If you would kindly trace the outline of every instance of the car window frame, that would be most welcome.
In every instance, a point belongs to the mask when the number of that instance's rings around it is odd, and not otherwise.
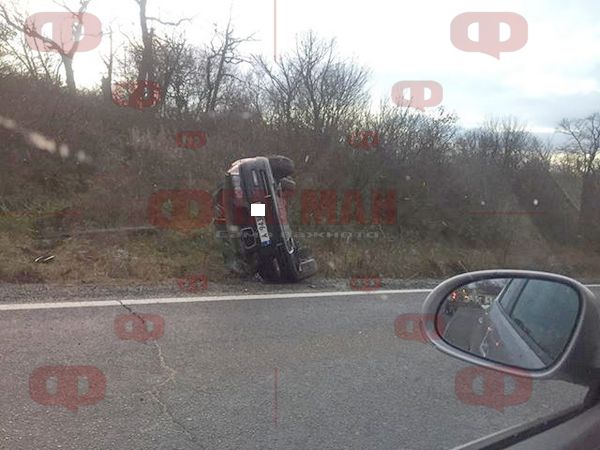
[[[503,306],[499,298],[499,310],[503,317],[523,341],[548,368],[556,359],[549,356],[537,343],[533,338],[529,336],[517,322],[513,319],[512,314],[516,305],[521,297],[521,296],[530,279],[512,279],[509,285],[518,280],[522,281],[522,285],[518,289],[517,294],[512,298],[510,298],[506,306]],[[508,291],[508,284],[506,288]]]
[[[520,297],[522,291],[528,280],[527,279],[513,278],[509,282],[503,289],[498,296],[496,301],[498,304],[500,310],[504,313],[508,314],[508,310],[512,311],[512,306],[515,302],[515,299]],[[508,298],[508,302],[505,306],[502,302],[507,293],[514,282],[522,282],[522,286],[518,287],[517,295],[512,298]]]
[[[512,316],[514,309],[527,285],[533,280],[527,279],[520,279],[516,278],[511,280],[499,295],[497,300],[499,309],[504,318],[513,328],[526,345],[538,356],[547,367],[551,366],[556,360],[558,360],[564,351],[564,347],[556,358],[551,357],[539,344],[534,338],[527,333]],[[501,301],[506,294],[510,285],[517,280],[522,280],[523,283],[518,290],[518,294],[508,300],[507,305],[503,305]],[[581,299],[578,294],[578,306],[577,319],[581,311]],[[567,340],[567,344],[572,337],[572,332]]]
[[[511,305],[511,309],[508,318],[517,331],[519,335],[525,342],[545,364],[550,365],[561,355],[564,350],[566,343],[556,357],[552,357],[537,341],[534,337],[527,333],[513,317],[514,310],[521,297],[521,296],[529,283],[535,280],[527,280],[523,287],[519,292],[519,295],[515,301]],[[576,317],[577,318],[579,314],[581,306],[580,301],[578,304],[578,309]],[[571,336],[572,332],[568,335]]]

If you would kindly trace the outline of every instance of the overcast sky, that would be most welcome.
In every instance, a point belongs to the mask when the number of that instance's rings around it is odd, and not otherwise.
[[[528,124],[531,130],[551,132],[562,117],[582,117],[594,111],[600,111],[600,0],[373,0],[357,2],[345,0],[148,0],[148,14],[167,20],[177,20],[183,17],[193,17],[193,23],[184,25],[189,40],[201,44],[212,33],[213,23],[224,25],[231,9],[238,35],[255,34],[257,42],[246,45],[243,51],[273,56],[274,38],[274,1],[277,1],[277,47],[279,55],[292,48],[297,34],[311,29],[324,38],[336,38],[340,53],[370,68],[372,75],[370,88],[374,98],[390,98],[392,84],[402,80],[435,80],[442,84],[444,91],[443,106],[458,114],[463,126],[473,126],[492,116],[514,115]],[[516,12],[528,22],[528,42],[520,51],[502,54],[499,60],[487,54],[461,51],[451,43],[450,24],[462,12],[493,12]],[[88,11],[99,17],[105,28],[112,27],[125,33],[139,35],[137,4],[132,0],[93,0]],[[76,56],[75,73],[79,85],[96,86],[103,73],[100,55],[106,54],[108,42],[106,38],[96,50]],[[30,13],[61,10],[52,0],[19,0],[18,4]],[[505,26],[500,37],[507,39],[510,33]],[[77,0],[64,0],[67,4],[76,5]]]

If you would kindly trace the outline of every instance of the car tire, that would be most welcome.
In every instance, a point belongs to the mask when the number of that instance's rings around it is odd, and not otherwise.
[[[261,261],[258,265],[257,271],[263,280],[272,282],[276,282],[281,281],[281,269],[279,264],[276,258],[272,258],[266,261]]]
[[[274,178],[278,180],[291,175],[294,173],[295,167],[294,163],[291,159],[284,156],[278,155],[270,156],[268,158]]]
[[[299,280],[297,265],[297,256],[295,252],[292,254],[287,254],[287,251],[281,258],[285,260],[281,262],[282,272],[282,279],[291,282],[295,282]]]

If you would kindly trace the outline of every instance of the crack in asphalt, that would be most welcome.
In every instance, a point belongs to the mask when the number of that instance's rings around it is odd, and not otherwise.
[[[122,301],[117,299],[120,305],[133,315],[137,317],[145,324],[145,322],[143,318],[137,313],[128,305],[125,305]]]
[[[162,348],[158,342],[154,341],[152,343],[157,351],[160,366],[163,371],[169,373],[168,377],[156,385],[150,390],[134,393],[135,394],[145,394],[151,397],[160,405],[161,411],[161,416],[165,415],[186,434],[189,440],[195,444],[198,444],[198,438],[179,420],[175,416],[166,403],[161,400],[160,396],[162,387],[171,381],[176,386],[176,380],[175,378],[177,371],[168,365],[162,352]],[[117,301],[130,313],[139,319],[145,326],[146,322],[142,316],[131,308],[130,306],[123,304],[121,300]],[[149,432],[159,427],[160,423],[157,421],[155,425],[140,432]],[[147,342],[142,342],[146,345],[147,345]]]
[[[161,368],[166,371],[170,373],[169,377],[164,381],[158,384],[161,386],[165,384],[170,381],[173,381],[174,384],[176,384],[175,376],[177,373],[177,371],[169,366],[166,362],[162,352],[162,348],[158,342],[154,341],[152,342],[157,350],[160,364]]]

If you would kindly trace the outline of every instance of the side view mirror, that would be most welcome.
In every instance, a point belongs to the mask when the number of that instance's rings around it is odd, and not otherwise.
[[[421,322],[424,335],[441,351],[468,362],[507,373],[534,378],[556,378],[582,384],[591,384],[599,379],[600,371],[600,303],[590,290],[575,280],[558,275],[539,272],[507,270],[473,272],[460,275],[443,282],[432,291],[425,301],[422,310],[423,316],[435,319]]]

